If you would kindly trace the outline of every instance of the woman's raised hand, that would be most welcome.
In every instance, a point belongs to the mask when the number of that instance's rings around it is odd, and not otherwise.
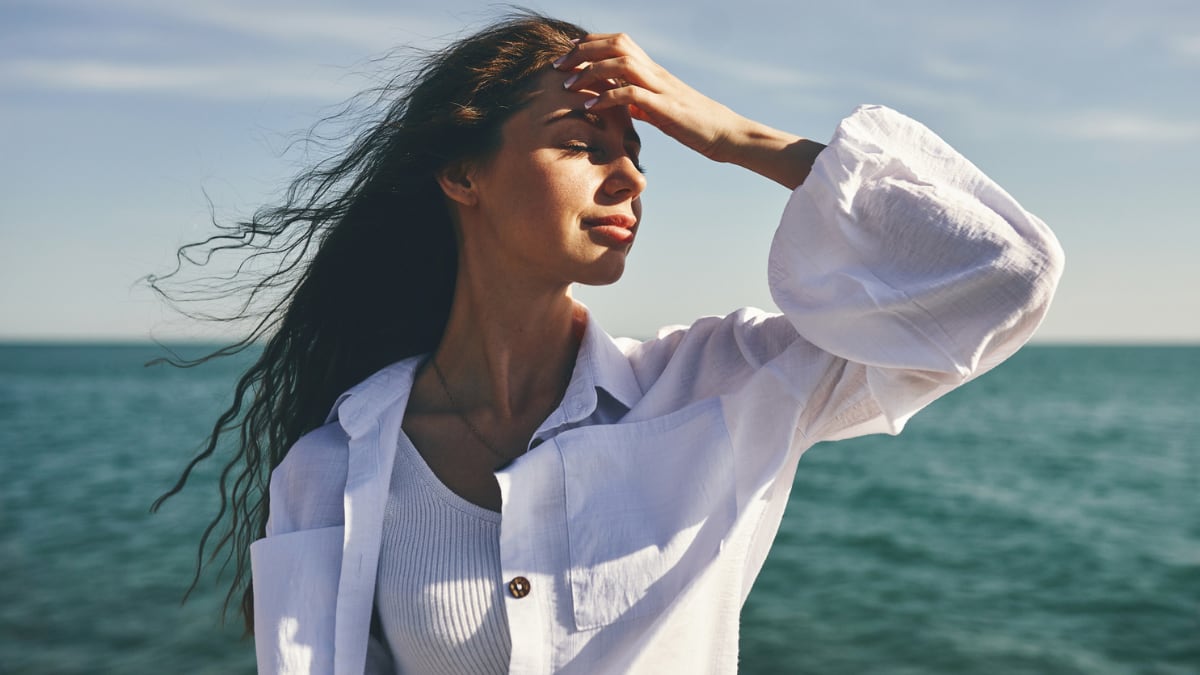
[[[555,62],[555,68],[564,71],[579,70],[565,82],[568,89],[599,91],[599,96],[585,104],[591,110],[597,111],[620,105],[628,105],[632,117],[651,124],[686,146],[712,159],[725,162],[721,155],[735,128],[747,121],[728,108],[694,90],[656,63],[627,34],[591,34],[580,40],[574,50]]]
[[[656,63],[627,34],[590,34],[579,41],[574,49],[553,64],[556,69],[574,73],[563,83],[567,89],[598,91],[598,96],[584,103],[589,110],[597,111],[625,104],[633,118],[649,123],[684,145],[713,160],[738,164],[791,188],[798,186],[807,174],[817,154],[824,146],[752,121],[696,91]]]

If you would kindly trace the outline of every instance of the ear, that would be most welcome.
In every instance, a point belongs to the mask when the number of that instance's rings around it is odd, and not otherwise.
[[[473,206],[477,203],[478,197],[473,179],[474,167],[467,162],[459,162],[448,166],[438,172],[437,177],[439,185],[445,196],[455,202],[464,206]]]

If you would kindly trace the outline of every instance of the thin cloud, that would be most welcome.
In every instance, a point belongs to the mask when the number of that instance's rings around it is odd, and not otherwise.
[[[411,44],[413,40],[429,40],[448,33],[458,26],[427,18],[391,12],[367,12],[345,9],[330,10],[289,6],[267,8],[205,2],[184,3],[156,2],[143,6],[149,11],[186,22],[197,22],[251,36],[294,42],[332,41],[372,50],[390,49],[400,43]]]
[[[160,0],[106,0],[105,12],[126,12],[140,19],[155,18],[191,32],[206,28],[277,43],[297,43],[324,46],[338,44],[369,51],[387,50],[401,44],[412,45],[430,44],[461,29],[461,22],[451,22],[432,15],[390,11],[379,11],[350,7],[325,7],[307,6],[299,2],[242,4],[217,0],[198,2],[164,2]],[[65,11],[93,8],[72,0],[41,0],[48,5],[57,5]]]
[[[673,61],[696,67],[708,73],[721,75],[737,81],[768,87],[808,87],[824,84],[827,78],[793,68],[783,67],[766,62],[741,59],[700,47],[695,47],[667,38],[648,30],[643,30],[635,34],[635,39],[646,48],[653,58]]]
[[[1200,65],[1200,33],[1196,34],[1183,36],[1176,36],[1168,40],[1167,44],[1170,51],[1177,57],[1181,58],[1185,61],[1195,65]]]
[[[0,62],[0,83],[10,86],[67,91],[118,92],[153,92],[209,99],[241,99],[288,98],[330,101],[341,100],[358,90],[346,82],[285,66],[227,64],[194,66],[188,65],[127,63],[92,59],[64,60],[31,60]]]
[[[939,80],[958,83],[965,82],[978,82],[990,76],[990,71],[980,66],[941,57],[929,57],[922,62],[921,67],[925,74]]]
[[[1112,111],[1087,111],[1070,115],[1057,121],[1051,130],[1061,137],[1078,140],[1153,143],[1190,142],[1200,141],[1200,122],[1167,119],[1139,113]]]

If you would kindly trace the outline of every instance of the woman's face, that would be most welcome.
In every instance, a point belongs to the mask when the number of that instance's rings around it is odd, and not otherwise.
[[[501,145],[494,155],[467,173],[476,202],[460,210],[466,264],[483,263],[487,275],[504,274],[506,279],[525,279],[559,286],[575,282],[595,285],[613,283],[621,276],[641,218],[640,194],[647,184],[637,162],[641,144],[625,107],[593,114],[584,111],[583,103],[596,93],[567,91],[562,86],[567,74],[551,71],[541,76],[528,103],[503,124]]]

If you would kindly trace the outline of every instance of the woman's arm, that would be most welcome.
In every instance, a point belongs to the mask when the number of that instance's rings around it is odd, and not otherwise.
[[[601,90],[591,107],[630,105],[631,114],[712,159],[736,163],[794,189],[773,240],[768,267],[769,286],[782,316],[745,308],[724,318],[708,317],[637,346],[629,360],[648,393],[626,421],[649,418],[648,409],[679,409],[701,399],[720,397],[727,434],[733,447],[739,510],[756,524],[748,536],[742,592],[745,598],[778,529],[799,455],[815,442],[871,433],[898,433],[913,414],[941,395],[995,366],[1030,338],[1047,311],[1063,267],[1062,249],[1048,227],[931,131],[896,112],[877,107],[861,107],[839,125],[827,147],[756,124],[692,90],[648,59],[626,36],[589,36],[558,65],[567,70],[589,60],[593,64],[568,87]]]
[[[742,117],[742,123],[732,130],[723,155],[719,160],[739,165],[793,190],[804,182],[810,171],[817,156],[826,146],[820,143],[784,132]]]
[[[566,86],[573,90],[590,89],[602,92],[584,105],[591,111],[627,104],[633,117],[651,124],[679,142],[713,160],[740,165],[791,189],[802,184],[823,144],[752,121],[696,91],[649,58],[644,51],[625,34],[598,34],[585,37],[573,51],[555,63],[557,69],[568,71],[579,68],[578,77],[567,79]]]
[[[1062,251],[1050,230],[962,156],[922,125],[882,107],[863,107],[841,123],[828,147],[761,125],[694,91],[647,57],[626,35],[589,35],[555,65],[562,70],[579,68],[579,77],[567,78],[566,87],[601,92],[586,104],[593,110],[627,104],[633,116],[653,125],[681,143],[714,160],[736,163],[795,189],[774,240],[769,265],[770,291],[785,317],[755,320],[726,340],[730,350],[741,350],[750,372],[766,364],[788,382],[806,413],[797,426],[814,440],[879,431],[896,432],[915,411],[939,395],[993,367],[1028,340],[1046,312],[1062,269]],[[828,363],[832,385],[817,392],[807,374],[818,355],[808,345],[837,359]],[[691,374],[697,395],[725,392],[737,379],[724,369],[710,387]],[[697,363],[682,366],[689,374],[703,371]],[[706,339],[692,330],[683,341]]]

